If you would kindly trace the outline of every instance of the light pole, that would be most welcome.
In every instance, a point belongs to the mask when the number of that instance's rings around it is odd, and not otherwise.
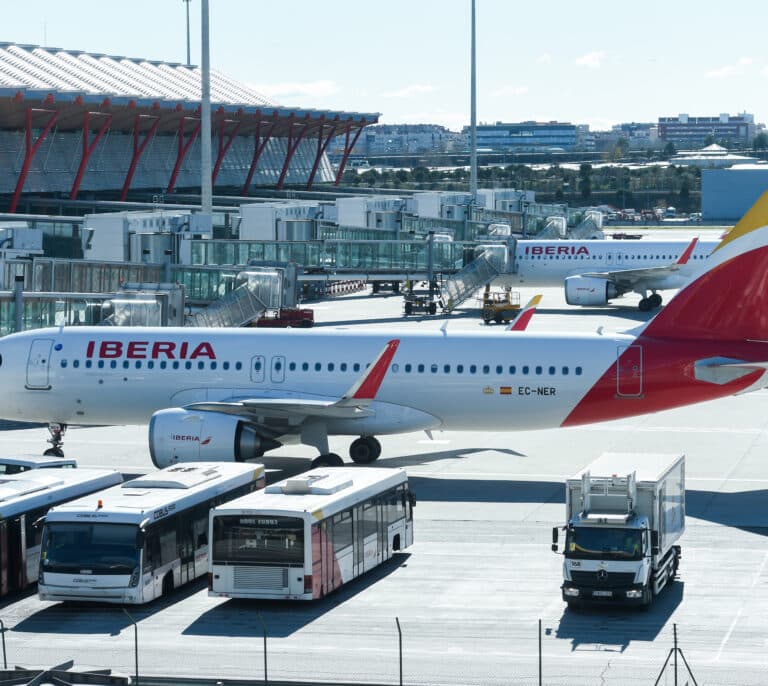
[[[472,202],[476,202],[477,190],[477,147],[476,114],[476,47],[475,6],[475,0],[471,0],[471,102],[470,125],[470,192],[472,196]]]
[[[191,0],[182,0],[186,5],[186,64],[189,68],[191,65],[190,38],[190,7],[189,7]]]

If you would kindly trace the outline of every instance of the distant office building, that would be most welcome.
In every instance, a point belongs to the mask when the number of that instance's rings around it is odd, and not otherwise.
[[[659,128],[656,123],[634,122],[628,122],[612,126],[612,133],[615,134],[617,140],[621,138],[626,139],[631,149],[643,149],[657,146],[659,142]]]
[[[672,143],[680,149],[697,149],[704,145],[711,136],[711,141],[731,145],[750,146],[756,134],[756,127],[753,114],[744,113],[732,116],[724,112],[716,117],[692,117],[687,114],[681,114],[676,117],[659,117],[658,128],[659,137],[663,143]]]
[[[367,128],[360,137],[352,151],[352,155],[370,156],[439,153],[443,152],[466,151],[468,147],[468,139],[465,134],[451,131],[442,126],[427,124],[404,124],[400,125],[375,125]],[[333,139],[329,154],[344,153],[344,137]]]
[[[577,149],[579,138],[579,128],[575,124],[556,122],[537,122],[529,121],[520,123],[511,123],[481,124],[477,126],[477,148],[481,150],[534,152],[539,151],[551,151],[558,150],[569,151]],[[463,132],[469,135],[469,127],[464,127]]]

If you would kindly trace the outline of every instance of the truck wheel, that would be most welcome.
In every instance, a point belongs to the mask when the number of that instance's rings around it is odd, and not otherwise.
[[[643,595],[641,607],[642,611],[647,611],[650,607],[653,597],[653,592],[650,584],[643,589]]]
[[[437,306],[435,302],[431,302],[428,306],[428,311],[430,315],[435,315],[437,311]]]

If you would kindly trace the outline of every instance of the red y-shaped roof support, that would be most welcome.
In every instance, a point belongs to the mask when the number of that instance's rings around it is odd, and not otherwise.
[[[224,131],[227,122],[233,120],[227,120],[223,118],[219,120],[218,143],[218,153],[216,162],[212,174],[212,185],[214,185],[222,163],[224,158],[241,127],[242,123],[241,119],[235,121],[234,129],[227,135],[225,143],[225,135]]]
[[[275,127],[275,123],[278,117],[277,110],[273,114],[273,121],[264,123],[270,126],[264,138],[260,143],[260,137],[262,122],[262,117],[260,109],[256,114],[257,118],[257,126],[255,136],[253,157],[241,194],[243,196],[247,195],[257,166],[258,161],[271,137]]]
[[[70,200],[76,199],[86,169],[91,156],[95,148],[111,124],[113,114],[98,112],[90,112],[86,111],[84,114],[83,129],[83,140],[81,160],[78,169],[70,194]],[[96,116],[104,116],[105,120],[97,132],[92,141],[89,141],[90,137],[90,133],[89,120],[91,115]]]
[[[309,115],[306,116],[304,125],[295,140],[293,140],[294,112],[290,114],[289,133],[287,145],[287,152],[284,164],[276,186],[276,190],[282,190],[290,163],[297,149],[309,127]]]
[[[318,140],[316,157],[307,183],[306,190],[311,190],[315,176],[318,170],[322,157],[326,150],[332,138],[335,134],[338,124],[339,117],[337,115],[325,140],[323,140],[324,123],[321,124],[318,134]]]
[[[120,201],[125,201],[140,157],[148,144],[154,136],[160,123],[160,118],[137,114],[135,118],[133,141],[133,153],[131,162],[127,173],[125,179],[120,196]],[[142,118],[155,119],[150,128],[145,135],[143,141],[139,144],[139,129]]]
[[[178,145],[178,149],[176,162],[170,178],[166,192],[169,193],[173,192],[179,173],[185,157],[188,151],[200,133],[201,127],[201,120],[190,117],[182,117],[179,124]],[[188,118],[191,121],[198,121],[197,125],[190,134],[189,140],[185,143],[184,140],[185,132],[184,134],[185,122]]]
[[[360,123],[359,128],[355,134],[353,139],[350,145],[350,134],[353,124],[351,121],[347,127],[344,152],[337,173],[335,183],[336,187],[340,184],[350,153],[355,146],[367,121],[363,118]]]
[[[58,116],[58,111],[54,111],[41,109],[35,109],[28,107],[26,111],[25,128],[25,157],[10,204],[9,209],[9,213],[15,213],[24,184],[30,168],[33,157],[57,120]],[[32,113],[46,113],[51,116],[33,144],[32,141]]]

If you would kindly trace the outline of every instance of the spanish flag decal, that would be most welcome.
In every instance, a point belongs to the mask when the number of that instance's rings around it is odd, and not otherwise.
[[[512,387],[510,386],[500,386],[499,391],[500,395],[512,395]]]

